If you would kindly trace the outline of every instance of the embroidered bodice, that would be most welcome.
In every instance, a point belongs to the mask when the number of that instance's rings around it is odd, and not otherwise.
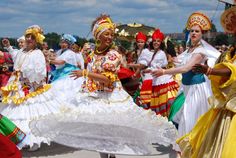
[[[90,63],[88,65],[88,71],[95,73],[98,73],[103,75],[110,79],[110,80],[112,84],[107,87],[105,87],[100,83],[89,78],[86,81],[86,86],[89,92],[99,91],[101,90],[112,91],[115,87],[115,86],[114,82],[119,80],[117,74],[117,73],[120,68],[122,57],[117,51],[113,50],[109,50],[106,54],[107,55],[100,55],[94,54],[92,59]]]

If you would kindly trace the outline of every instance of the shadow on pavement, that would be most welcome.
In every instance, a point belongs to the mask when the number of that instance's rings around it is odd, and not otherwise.
[[[167,147],[163,145],[157,144],[153,144],[154,147],[157,153],[158,154],[154,154],[158,156],[159,154],[159,156],[164,155],[169,155],[169,158],[176,158],[176,155],[177,157],[176,150],[175,152],[172,148],[172,146],[167,146]]]
[[[42,156],[49,156],[60,155],[68,153],[72,153],[79,150],[80,149],[76,149],[74,148],[68,147],[55,143],[52,142],[50,146],[49,146],[46,144],[41,144],[41,147],[36,151],[32,151],[22,150],[22,154],[23,158],[37,157]]]

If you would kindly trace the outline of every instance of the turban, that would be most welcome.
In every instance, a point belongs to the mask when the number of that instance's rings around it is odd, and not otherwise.
[[[140,40],[140,39],[144,41],[145,43],[147,39],[146,35],[141,32],[137,32],[139,33],[136,35],[136,41]]]
[[[110,30],[115,31],[115,26],[111,19],[108,17],[104,17],[106,18],[103,18],[97,21],[94,26],[92,31],[95,38],[96,39],[98,39],[101,34],[105,31],[109,29],[112,29]]]
[[[25,36],[29,34],[31,34],[35,36],[36,40],[36,42],[42,44],[44,39],[45,39],[45,38],[43,34],[43,30],[37,25],[33,25],[29,27],[28,27],[25,32]]]

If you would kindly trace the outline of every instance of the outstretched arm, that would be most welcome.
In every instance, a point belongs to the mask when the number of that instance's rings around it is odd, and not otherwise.
[[[167,69],[163,69],[159,68],[151,71],[152,75],[155,77],[156,77],[166,74],[170,74],[172,75],[180,73],[185,73],[191,70],[194,65],[196,64],[200,64],[204,58],[204,55],[203,55],[199,53],[198,54],[194,54],[190,60],[189,62],[182,66],[175,68]]]
[[[198,64],[197,64],[193,66],[193,71],[197,73],[203,73],[207,75],[211,75],[224,76],[228,76],[228,78],[231,74],[231,70],[227,67],[217,68],[211,68],[206,65]]]
[[[76,71],[72,71],[72,74],[71,72],[70,77],[74,78],[75,79],[80,78],[78,77],[86,76],[103,84],[106,86],[107,86],[111,84],[111,82],[109,78],[101,74],[90,72],[89,72],[86,70],[74,70]]]

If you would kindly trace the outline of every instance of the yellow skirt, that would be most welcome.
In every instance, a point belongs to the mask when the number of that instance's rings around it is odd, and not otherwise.
[[[229,110],[224,108],[220,109],[212,109],[210,110],[202,116],[200,118],[195,126],[192,131],[179,139],[177,141],[181,149],[183,158],[227,158],[232,157],[232,158],[236,157],[236,122],[235,113]]]

